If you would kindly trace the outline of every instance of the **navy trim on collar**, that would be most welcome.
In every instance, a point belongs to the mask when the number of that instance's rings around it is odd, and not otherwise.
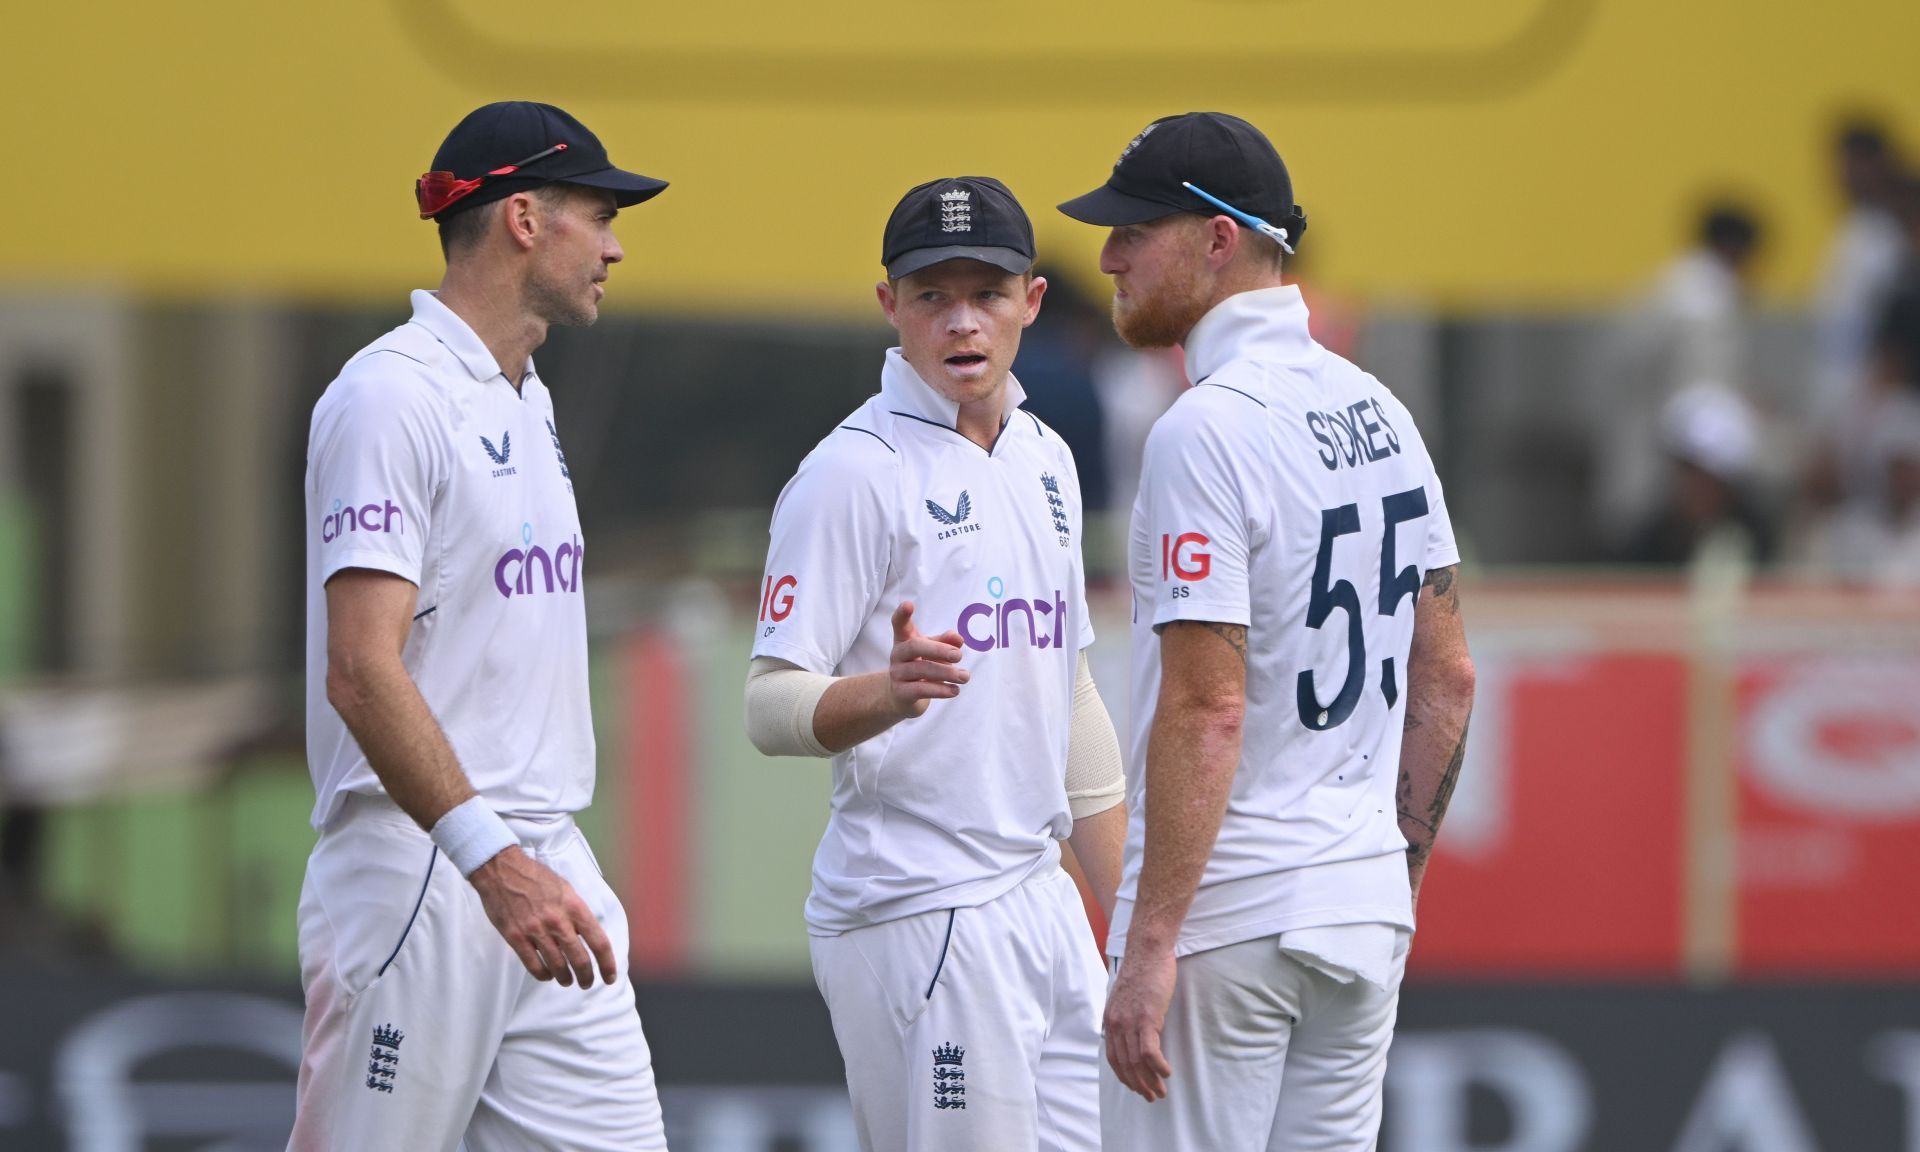
[[[951,432],[968,445],[980,447],[959,431],[955,426],[905,412],[889,409],[890,414],[912,420]],[[1010,418],[1003,418],[992,444],[984,449],[988,455],[992,455],[1010,422]],[[1039,422],[1034,417],[1037,427]],[[1027,413],[1031,418],[1033,414]]]

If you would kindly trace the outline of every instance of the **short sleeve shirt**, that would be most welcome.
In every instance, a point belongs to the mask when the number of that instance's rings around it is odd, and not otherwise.
[[[323,828],[346,792],[381,793],[380,782],[327,696],[327,582],[344,569],[370,569],[400,576],[418,588],[416,611],[401,657],[477,791],[501,813],[534,816],[576,811],[592,800],[595,750],[588,705],[586,628],[583,601],[584,545],[551,399],[530,363],[516,390],[477,335],[430,292],[415,291],[412,318],[352,357],[316,404],[311,423],[306,469],[307,733],[309,764],[317,794],[312,823]]]
[[[1229,297],[1201,319],[1186,344],[1186,369],[1194,382],[1150,432],[1130,531],[1129,568],[1133,593],[1129,836],[1109,951],[1122,954],[1144,849],[1146,748],[1160,689],[1159,629],[1176,620],[1246,625],[1249,646],[1242,752],[1220,832],[1175,949],[1182,954],[1291,930],[1362,922],[1412,927],[1411,904],[1395,799],[1414,608],[1425,572],[1459,562],[1441,485],[1408,412],[1378,381],[1311,340],[1298,289],[1283,286]]]
[[[990,451],[956,431],[956,406],[928,386],[895,348],[887,354],[880,391],[819,443],[784,490],[775,509],[752,655],[783,660],[816,673],[845,676],[885,670],[893,642],[891,615],[902,601],[914,602],[914,625],[926,636],[958,631],[971,678],[957,695],[834,757],[831,813],[816,856],[806,917],[814,934],[831,934],[924,911],[984,903],[1012,888],[1053,853],[1072,828],[1063,779],[1077,652],[1092,642],[1081,563],[1082,508],[1072,455],[1060,437],[1018,406],[1025,394],[1010,379],[1006,420]]]

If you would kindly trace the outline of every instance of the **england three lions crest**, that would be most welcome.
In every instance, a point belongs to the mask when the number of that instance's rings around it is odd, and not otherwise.
[[[391,1024],[374,1026],[365,1084],[368,1089],[389,1094],[394,1093],[399,1059],[399,1049],[405,1034]]]
[[[1060,489],[1058,479],[1051,474],[1043,472],[1041,476],[1042,488],[1048,504],[1053,526],[1057,534],[1060,547],[1068,547],[1071,543],[1071,531],[1066,508]]]
[[[948,1043],[934,1049],[933,1085],[934,1105],[938,1110],[965,1109],[965,1074],[962,1066],[965,1054],[965,1048]]]
[[[941,215],[941,230],[946,233],[971,231],[971,220],[970,191],[963,189],[957,189],[941,193],[938,198]]]

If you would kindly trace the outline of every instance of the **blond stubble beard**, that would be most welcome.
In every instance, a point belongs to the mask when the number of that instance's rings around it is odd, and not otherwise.
[[[1116,331],[1129,346],[1141,351],[1178,346],[1206,313],[1208,306],[1208,289],[1201,279],[1202,260],[1192,259],[1170,268],[1151,298],[1131,297],[1131,306],[1124,308],[1118,295],[1114,298],[1112,316]]]

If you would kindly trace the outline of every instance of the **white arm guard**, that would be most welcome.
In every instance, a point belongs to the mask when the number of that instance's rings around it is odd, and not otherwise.
[[[745,691],[745,726],[750,739],[757,749],[767,756],[831,757],[832,753],[819,742],[814,731],[814,714],[820,699],[837,678],[807,671],[782,660],[761,656],[751,661]]]
[[[1125,781],[1117,736],[1109,714],[1093,680],[1086,654],[1083,650],[1079,656],[1073,699],[1065,783],[1072,818],[1076,821],[1111,808],[1124,799]]]

